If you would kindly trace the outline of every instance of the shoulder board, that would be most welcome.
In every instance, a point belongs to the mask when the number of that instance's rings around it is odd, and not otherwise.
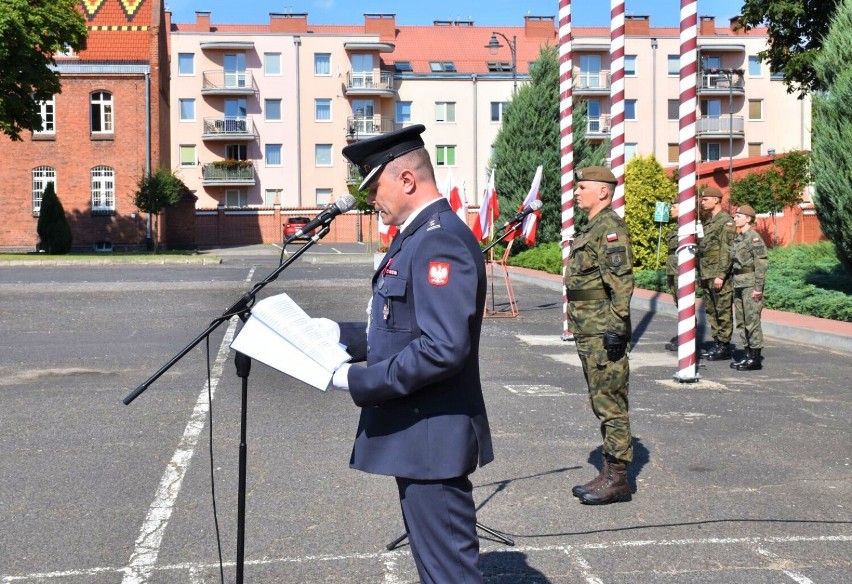
[[[431,216],[427,223],[427,232],[435,229],[440,229],[441,227],[440,219],[438,214]]]
[[[760,237],[758,236],[756,236],[752,238],[752,242],[755,243],[762,243],[762,241]]]

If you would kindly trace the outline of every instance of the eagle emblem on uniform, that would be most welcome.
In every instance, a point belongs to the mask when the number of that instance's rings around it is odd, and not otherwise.
[[[450,264],[445,262],[435,262],[433,261],[429,263],[428,276],[428,282],[433,285],[438,286],[443,286],[449,283],[450,269]]]

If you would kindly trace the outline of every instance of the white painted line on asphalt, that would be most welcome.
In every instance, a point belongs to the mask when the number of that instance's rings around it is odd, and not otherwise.
[[[569,556],[574,567],[579,570],[582,576],[585,580],[587,584],[603,584],[602,580],[592,573],[592,567],[584,557],[579,553],[575,547],[569,547],[565,549],[565,554]]]
[[[255,271],[256,267],[254,265],[250,270],[245,280],[245,282],[251,282],[251,279]]]
[[[385,574],[384,572],[383,584],[402,584],[404,581],[397,574],[397,565],[401,552],[399,551],[391,551],[385,555],[384,562]]]
[[[757,547],[757,552],[771,560],[777,564],[781,564],[781,571],[786,575],[799,584],[814,584],[813,581],[806,577],[790,570],[783,569],[783,564],[787,562],[775,554],[761,547]]]
[[[123,584],[143,584],[148,580],[155,567],[164,533],[171,516],[185,476],[189,468],[200,435],[205,425],[209,411],[208,392],[206,381],[199,395],[194,409],[178,447],[166,468],[142,526],[128,565],[124,570]],[[211,396],[215,394],[218,383],[222,375],[224,363],[229,354],[230,346],[239,318],[232,317],[219,349],[211,374],[210,387]]]

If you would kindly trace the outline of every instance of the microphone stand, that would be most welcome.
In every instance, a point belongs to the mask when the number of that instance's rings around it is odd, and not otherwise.
[[[318,228],[316,234],[304,245],[265,278],[235,302],[219,317],[212,321],[208,328],[199,335],[123,400],[124,405],[128,405],[146,390],[160,377],[224,322],[236,315],[244,322],[248,319],[257,294],[268,284],[276,279],[280,273],[329,232],[330,224],[334,217],[330,217]],[[235,350],[235,364],[237,376],[241,378],[242,397],[241,402],[241,423],[239,453],[238,484],[237,537],[236,584],[243,584],[245,533],[245,508],[247,457],[247,443],[246,439],[248,379],[251,367],[251,358]]]
[[[518,229],[519,225],[523,220],[525,218],[521,218],[504,227],[506,230],[499,238],[495,240],[482,250],[484,254],[490,250],[499,243],[507,238],[507,237]]]

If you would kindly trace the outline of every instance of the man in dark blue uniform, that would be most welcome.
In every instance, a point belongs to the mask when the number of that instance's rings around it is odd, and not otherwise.
[[[479,345],[486,291],[486,273],[481,250],[468,226],[455,214],[437,189],[432,165],[420,134],[426,129],[418,125],[346,146],[342,154],[359,167],[365,178],[360,188],[369,187],[369,200],[386,224],[400,227],[373,279],[368,323],[340,323],[341,338],[355,361],[366,360],[366,367],[346,364],[336,371],[331,385],[348,391],[362,411],[349,465],[355,469],[396,477],[404,522],[421,581],[432,584],[481,583],[476,515],[469,474],[494,458],[479,373]]]

